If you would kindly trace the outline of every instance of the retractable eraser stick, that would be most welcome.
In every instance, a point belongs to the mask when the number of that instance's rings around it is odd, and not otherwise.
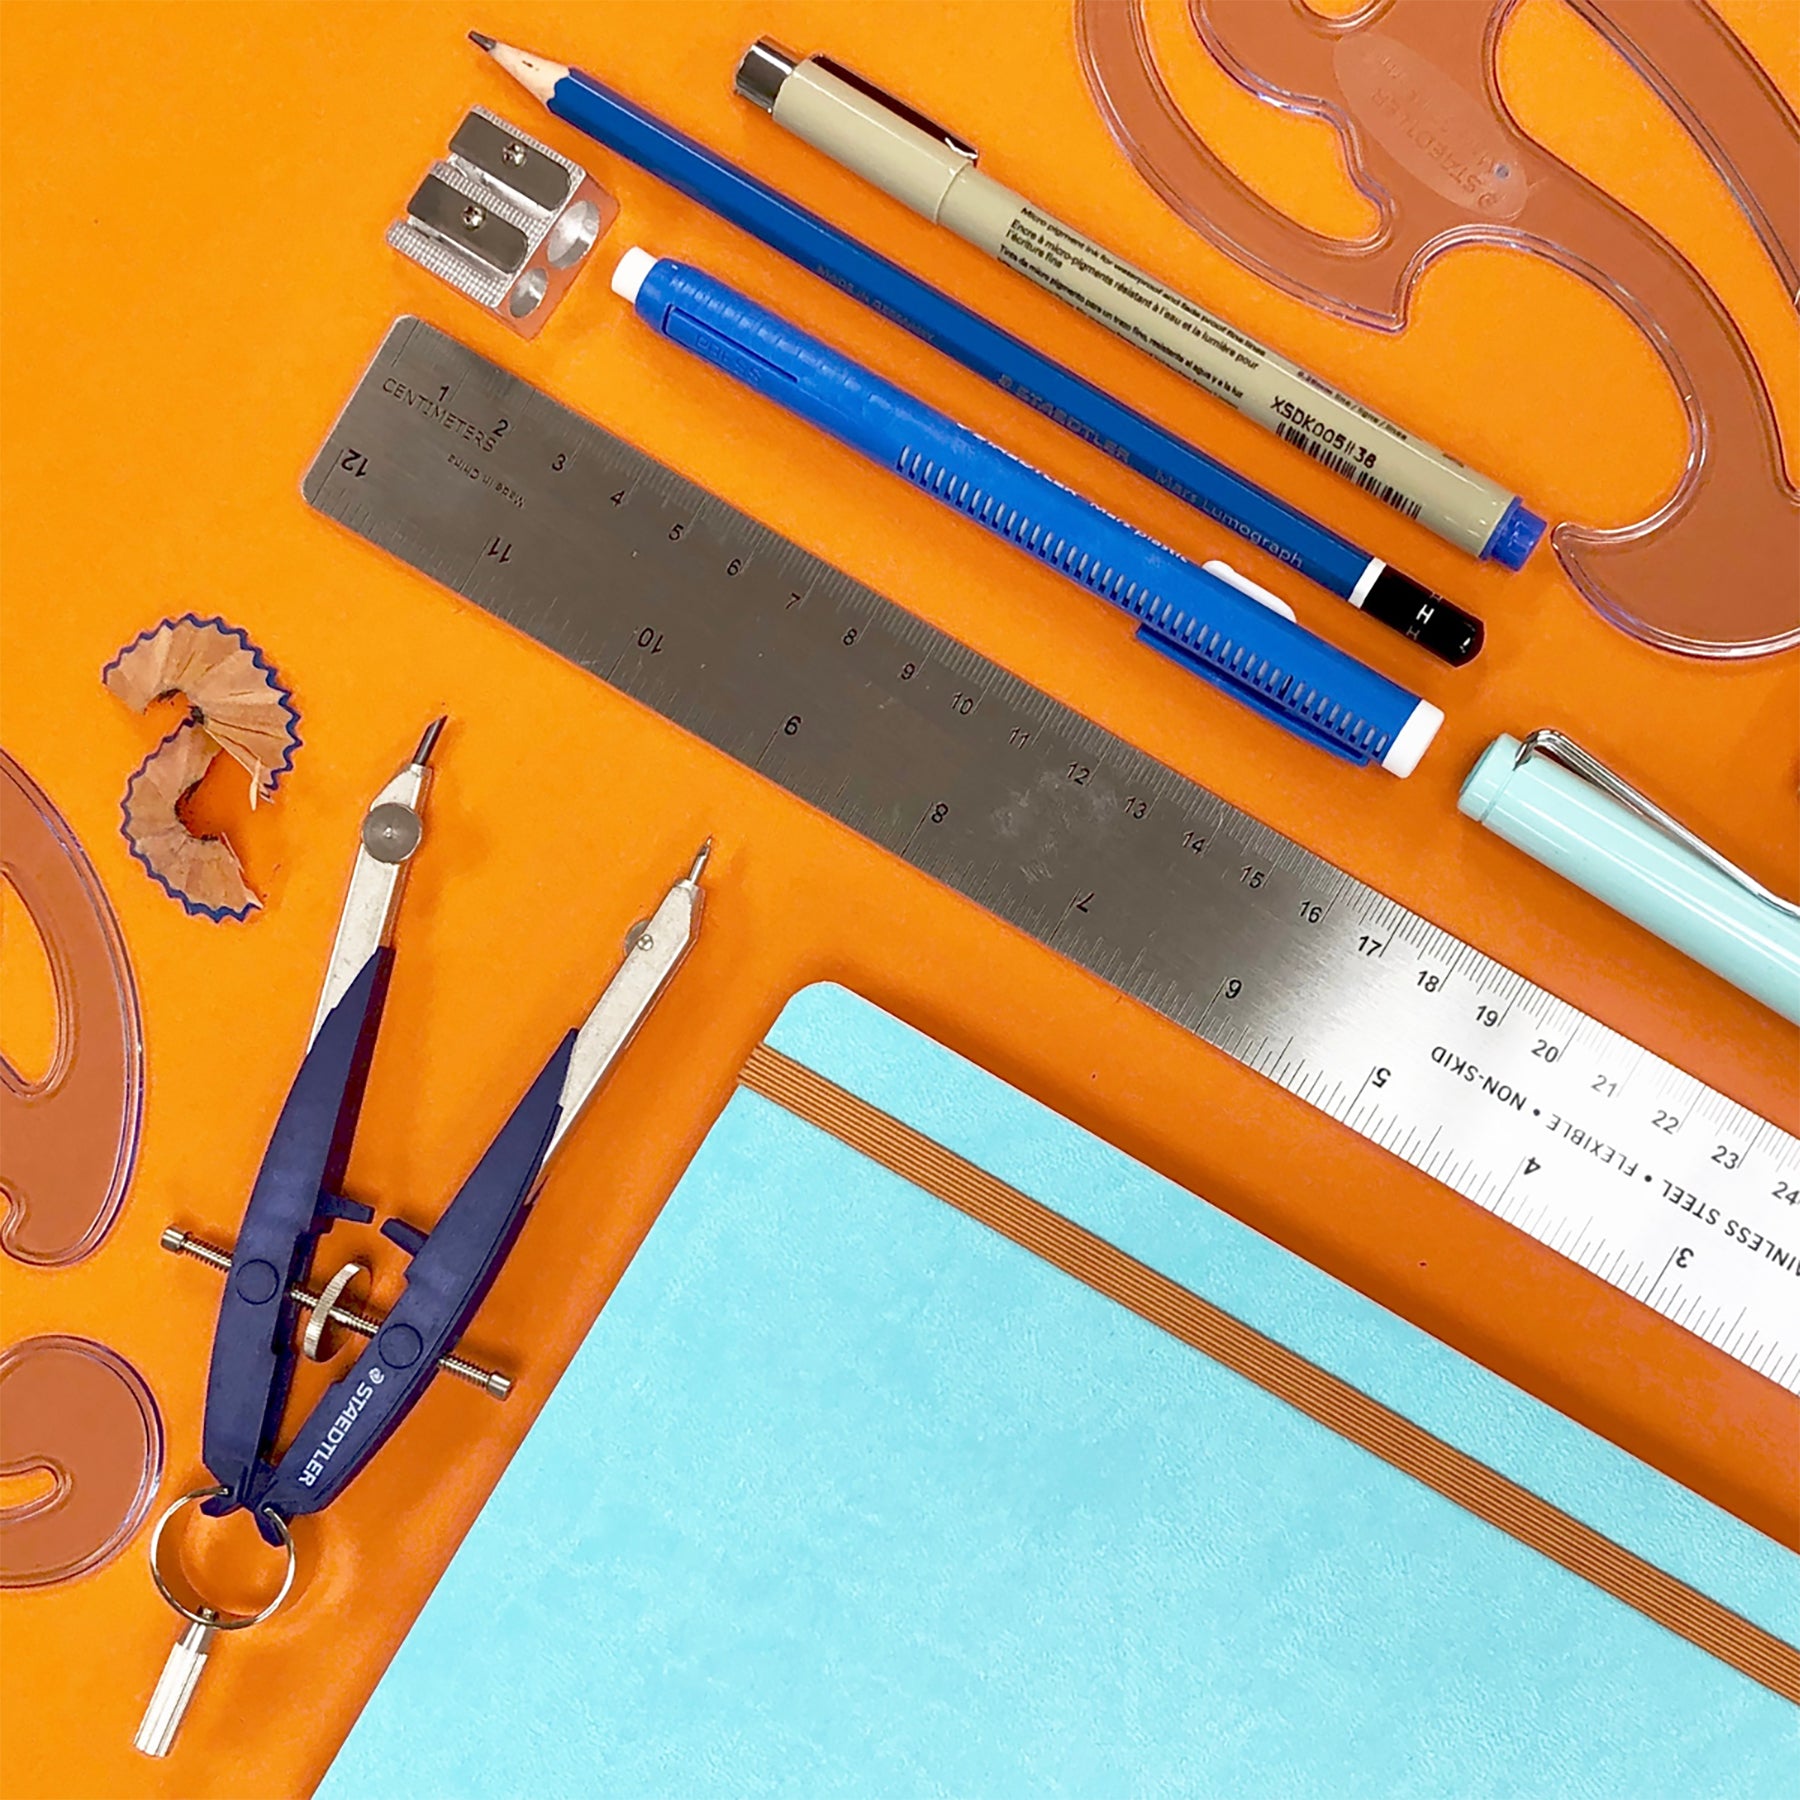
[[[1354,606],[1455,666],[1470,661],[1482,647],[1482,622],[1286,501],[1259,486],[617,93],[587,74],[472,32],[470,38],[557,116],[1067,428]]]
[[[736,74],[737,93],[769,112],[777,123],[926,218],[944,227],[1144,351],[1305,454],[1471,555],[1518,570],[1544,535],[1545,522],[1505,488],[1337,390],[980,171],[976,148],[827,56],[798,58],[765,38],[747,50]],[[1448,620],[1420,640],[1441,655],[1454,645]]]
[[[1695,1332],[1746,1368],[1800,1395],[1800,1330],[1787,1190],[1800,1192],[1800,1140],[1504,967],[953,636],[419,318],[393,323],[304,473],[301,494],[320,519],[558,657],[600,705],[629,701],[911,870],[1291,1094]],[[1647,1236],[1643,1173],[1714,1203],[1763,1242],[1763,1253],[1704,1255],[1677,1280],[1665,1227]],[[480,455],[483,483],[444,453],[442,421],[393,400],[395,392],[469,396],[475,418],[510,422]],[[757,407],[696,367],[676,396],[702,417]],[[884,501],[879,478],[846,466],[831,490],[846,500]],[[1233,716],[1218,708],[1183,762],[1205,765]],[[1073,668],[1056,685],[1077,699],[1093,682]],[[1323,770],[1349,805],[1356,776]],[[631,348],[650,360],[676,356],[639,336]],[[992,589],[963,581],[964,611]],[[1532,1139],[1528,1184],[1519,1132]]]
[[[1302,627],[1251,585],[1195,565],[699,269],[633,247],[614,268],[613,288],[657,332],[847,445],[1134,618],[1140,640],[1312,744],[1358,764],[1374,762],[1396,776],[1410,775],[1444,719],[1442,712]]]

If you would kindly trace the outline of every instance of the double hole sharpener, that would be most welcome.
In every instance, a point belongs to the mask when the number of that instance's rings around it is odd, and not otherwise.
[[[408,203],[407,216],[389,227],[388,243],[481,305],[522,336],[535,337],[591,251],[616,218],[618,202],[583,169],[484,108],[472,109],[452,138],[446,160],[434,164]]]

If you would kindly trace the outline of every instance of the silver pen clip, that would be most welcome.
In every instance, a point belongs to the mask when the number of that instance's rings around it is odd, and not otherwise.
[[[1560,731],[1540,728],[1521,740],[1514,765],[1520,767],[1539,754],[1555,762],[1666,835],[1670,839],[1758,899],[1789,918],[1800,919],[1800,905],[1769,889]]]
[[[905,102],[879,88],[854,71],[828,57],[816,54],[804,59],[767,37],[756,40],[744,54],[734,77],[734,86],[739,95],[772,114],[784,84],[805,63],[855,91],[860,97],[972,163],[978,159],[978,149]]]
[[[865,78],[831,58],[815,53],[808,61],[854,90],[870,102],[884,109],[973,163],[978,159],[979,151],[945,127],[902,100],[876,86]]]

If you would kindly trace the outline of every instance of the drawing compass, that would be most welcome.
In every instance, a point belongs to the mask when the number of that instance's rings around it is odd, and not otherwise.
[[[138,1748],[165,1755],[216,1632],[244,1628],[273,1612],[291,1584],[296,1563],[290,1520],[321,1511],[337,1498],[411,1411],[440,1367],[504,1400],[511,1381],[453,1355],[453,1348],[496,1277],[539,1190],[550,1159],[685,959],[698,933],[710,840],[627,940],[623,960],[584,1020],[563,1037],[432,1228],[389,1216],[380,1232],[409,1256],[404,1291],[384,1318],[364,1317],[344,1304],[346,1290],[365,1270],[348,1262],[315,1292],[306,1282],[316,1243],[339,1219],[370,1223],[375,1210],[342,1191],[393,967],[395,925],[408,867],[425,839],[425,812],[441,718],[367,809],[317,1012],[300,1067],[275,1126],[234,1248],[228,1253],[171,1227],[163,1246],[221,1268],[225,1285],[213,1344],[202,1449],[213,1482],[184,1495],[158,1520],[150,1560],[159,1591],[190,1627],[170,1657],[139,1733]],[[256,1614],[226,1615],[179,1592],[162,1567],[161,1544],[171,1518],[191,1503],[214,1516],[248,1510],[266,1542],[283,1550],[288,1565],[277,1597]],[[343,1325],[368,1341],[278,1453],[275,1442],[300,1356],[324,1357],[328,1325]]]

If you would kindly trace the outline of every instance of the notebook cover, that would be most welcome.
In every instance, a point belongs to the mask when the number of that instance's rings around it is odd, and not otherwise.
[[[1800,1711],[1755,1681],[783,1107],[741,1088],[719,1118],[396,1657],[319,1790],[329,1800],[429,1794],[650,1795],[1770,1795],[1791,1793]],[[859,998],[826,985],[794,997],[767,1042],[1347,1380],[1791,1644],[1800,1633],[1796,1558],[1766,1538]],[[1230,1130],[1195,1096],[1195,1129]]]

